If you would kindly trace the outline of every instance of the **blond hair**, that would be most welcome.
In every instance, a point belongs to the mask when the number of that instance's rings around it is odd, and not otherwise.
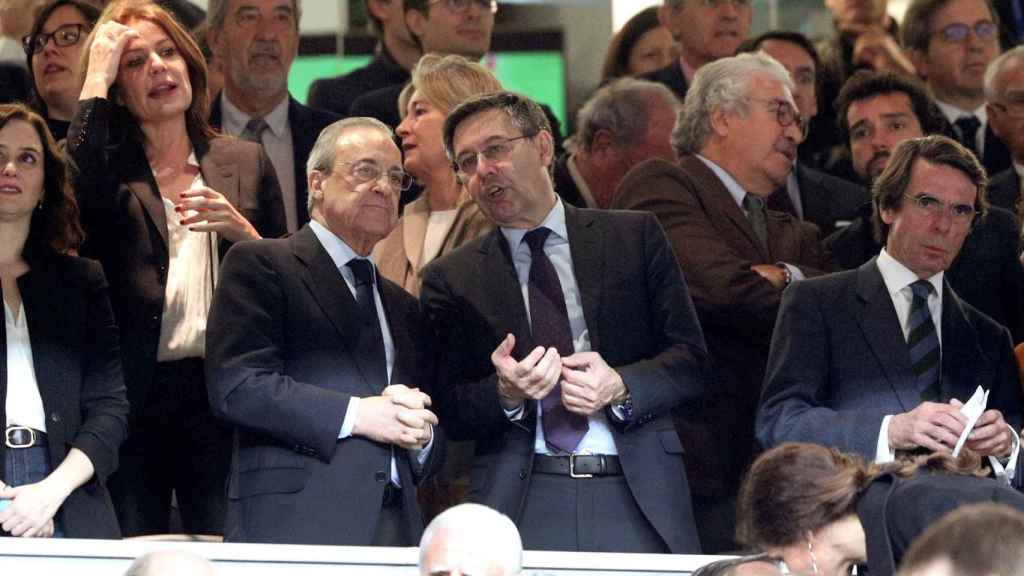
[[[411,74],[411,80],[401,93],[398,102],[400,115],[404,120],[413,92],[417,92],[434,106],[446,114],[464,101],[473,96],[502,91],[503,87],[494,75],[484,66],[458,55],[442,55],[435,53],[430,53],[421,57]]]

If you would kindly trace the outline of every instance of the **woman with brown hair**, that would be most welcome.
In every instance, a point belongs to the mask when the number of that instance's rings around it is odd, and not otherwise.
[[[888,576],[893,574],[902,556],[913,540],[933,522],[963,504],[975,502],[998,502],[1024,511],[1024,496],[1001,481],[984,477],[978,456],[965,449],[957,460],[945,454],[934,454],[913,460],[880,465],[866,463],[861,457],[816,444],[786,443],[764,453],[754,462],[740,490],[737,515],[737,535],[740,542],[777,558],[788,569],[804,574],[847,575],[855,565],[866,564],[871,576]]]
[[[602,68],[601,83],[606,83],[613,79],[627,76],[638,77],[668,67],[679,55],[679,49],[668,29],[661,25],[658,19],[658,6],[651,6],[639,12],[629,19],[612,38],[609,43]]]
[[[286,229],[280,189],[270,160],[258,144],[217,135],[208,125],[207,70],[200,51],[189,34],[167,12],[151,2],[117,1],[107,6],[87,40],[80,104],[68,135],[68,148],[77,169],[74,183],[88,240],[82,252],[101,261],[112,285],[114,310],[122,333],[122,358],[131,410],[131,433],[121,452],[121,467],[110,483],[122,530],[129,536],[168,532],[171,494],[176,494],[185,532],[215,535],[222,530],[225,507],[225,483],[231,448],[231,432],[213,417],[209,406],[203,366],[207,317],[221,257],[233,242],[283,234]]]
[[[82,241],[77,205],[71,191],[64,159],[41,117],[22,105],[0,105],[0,280],[5,321],[0,327],[0,405],[3,409],[3,440],[0,444],[0,535],[31,537],[119,538],[120,532],[104,481],[117,467],[117,451],[126,434],[127,405],[118,350],[118,338],[103,272],[98,263],[67,254]]]

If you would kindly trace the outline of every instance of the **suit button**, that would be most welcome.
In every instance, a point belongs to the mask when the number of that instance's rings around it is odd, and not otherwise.
[[[524,468],[519,470],[519,478],[522,479],[526,479],[527,475],[527,470]]]
[[[385,472],[383,471],[376,471],[374,475],[375,480],[378,482],[383,482],[386,480],[387,476]]]
[[[59,413],[55,412],[53,412],[50,417],[51,421],[55,423],[60,423],[61,421],[61,417]]]

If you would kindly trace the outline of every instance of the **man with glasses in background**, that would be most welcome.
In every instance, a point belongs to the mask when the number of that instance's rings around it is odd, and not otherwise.
[[[1011,162],[1007,147],[989,128],[983,84],[986,68],[1000,53],[998,18],[987,0],[914,0],[908,8],[901,26],[901,41],[918,73],[925,81],[935,101],[952,127],[951,135],[979,158],[989,174],[995,174],[1008,168]]]
[[[431,342],[414,299],[395,284],[378,275],[370,256],[373,246],[390,232],[398,219],[398,195],[411,184],[390,129],[372,118],[350,118],[333,123],[320,134],[307,163],[310,222],[289,238],[241,243],[227,253],[209,316],[206,366],[212,412],[235,428],[234,454],[229,480],[225,540],[240,542],[348,545],[416,546],[424,527],[416,498],[416,483],[439,464],[445,440],[430,409],[433,378]]]
[[[1007,144],[1012,160],[1011,168],[992,177],[989,189],[989,199],[992,204],[1016,213],[1019,220],[1024,218],[1024,143],[1024,47],[1019,46],[1006,52],[990,64],[985,76],[986,109],[992,131]]]
[[[688,476],[693,486],[694,508],[705,553],[735,551],[735,500],[741,477],[754,455],[754,415],[780,295],[789,284],[828,269],[816,227],[789,214],[765,209],[765,199],[785,183],[794,163],[805,124],[792,97],[793,83],[784,66],[762,53],[748,53],[711,62],[697,72],[673,131],[672,142],[680,158],[676,164],[652,159],[635,167],[621,182],[613,208],[652,211],[665,229],[692,294],[718,379],[698,409],[677,414],[676,424],[687,453]]]
[[[857,269],[799,283],[784,294],[776,326],[757,423],[757,438],[766,449],[787,442],[815,442],[881,462],[891,462],[898,454],[951,453],[971,423],[961,408],[981,387],[988,402],[962,445],[986,457],[997,475],[1011,481],[1016,468],[1022,400],[1009,331],[958,297],[944,277],[976,220],[988,211],[985,170],[969,150],[943,135],[904,140],[895,149],[873,187],[874,227],[884,247],[879,255]]]
[[[474,98],[453,110],[444,123],[444,147],[462,181],[496,229],[428,265],[420,298],[439,347],[439,379],[434,403],[449,435],[476,442],[470,499],[498,510],[517,523],[525,549],[546,550],[664,553],[698,553],[700,548],[692,514],[681,445],[669,412],[684,403],[699,404],[707,382],[707,352],[686,286],[661,228],[651,214],[574,208],[558,199],[549,170],[556,154],[550,126],[539,105],[521,95],[505,92]]]

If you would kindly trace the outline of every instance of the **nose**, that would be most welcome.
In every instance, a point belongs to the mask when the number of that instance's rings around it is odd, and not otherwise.
[[[410,127],[412,120],[413,116],[412,114],[408,114],[395,129],[395,133],[402,139],[406,138],[411,132]]]
[[[718,13],[720,17],[731,20],[737,19],[739,16],[739,8],[737,4],[734,0],[724,0],[719,2]]]
[[[0,165],[0,173],[6,176],[15,176],[17,173],[17,168],[15,159],[13,157],[5,161],[2,161],[2,165]]]
[[[164,60],[157,52],[153,52],[150,59],[151,63],[150,70],[150,74],[154,74],[163,71],[166,67]]]
[[[804,139],[804,132],[802,126],[803,120],[798,117],[788,126],[786,126],[784,132],[785,136],[791,139],[798,144],[802,143]]]

